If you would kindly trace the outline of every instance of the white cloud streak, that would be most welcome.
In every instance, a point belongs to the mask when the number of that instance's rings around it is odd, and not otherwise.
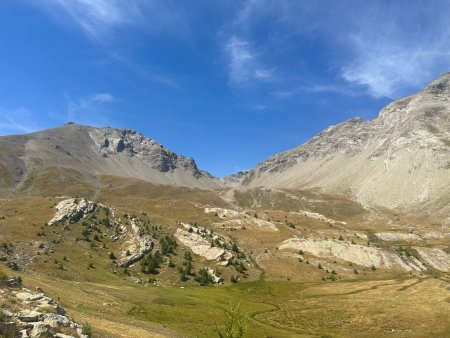
[[[30,2],[35,6],[44,10],[62,24],[68,24],[67,18],[78,27],[93,40],[102,43],[109,41],[120,29],[133,27],[142,29],[148,32],[158,32],[163,29],[167,31],[175,31],[181,34],[185,34],[189,29],[182,7],[169,0],[164,1],[158,0],[42,0]]]
[[[228,61],[228,65],[229,79],[231,84],[242,85],[248,85],[258,81],[268,81],[274,78],[273,70],[264,67],[259,59],[259,55],[255,52],[252,49],[249,42],[232,35],[227,42],[225,49]]]
[[[366,87],[369,94],[375,97],[386,97],[395,98],[412,89],[418,89],[439,75],[450,69],[450,28],[447,23],[443,25],[439,22],[443,19],[440,14],[430,20],[430,27],[426,29],[419,29],[420,25],[410,27],[409,23],[399,19],[408,8],[396,8],[394,15],[386,17],[384,25],[380,27],[373,21],[358,24],[362,29],[357,33],[349,32],[346,40],[346,44],[350,53],[348,60],[341,68],[341,75],[348,82]]]
[[[39,130],[39,126],[36,122],[36,114],[30,110],[24,107],[19,108],[10,110],[0,110],[0,131],[2,134],[21,133],[29,133],[34,131]]]
[[[93,114],[91,113],[97,113],[101,110],[103,105],[111,103],[115,101],[114,96],[108,93],[95,93],[90,95],[84,96],[74,99],[65,91],[64,96],[67,100],[66,117],[68,121],[77,120],[81,118],[85,121],[85,115],[90,115],[89,120]]]
[[[180,90],[181,88],[176,82],[175,80],[167,76],[160,74],[155,73],[151,71],[145,66],[130,60],[128,58],[117,52],[115,52],[110,54],[110,57],[114,60],[122,64],[131,70],[145,79],[174,89]]]
[[[238,42],[232,45],[236,53],[229,53],[230,57],[239,56],[231,59],[230,75],[232,79],[244,79],[256,80],[258,76],[255,70],[246,66],[257,59],[267,68],[276,67],[278,76],[284,80],[280,85],[286,88],[290,79],[291,89],[279,90],[279,97],[288,97],[292,93],[309,92],[334,92],[346,95],[352,95],[362,89],[371,96],[395,98],[418,90],[436,77],[450,69],[450,27],[447,22],[450,12],[450,3],[444,0],[411,2],[401,0],[394,2],[364,2],[345,0],[335,3],[327,1],[294,1],[248,0],[241,7],[229,28],[230,36],[244,36],[246,41],[253,41],[258,37],[258,45],[246,53],[244,48],[249,46]],[[287,50],[286,54],[282,55],[269,39],[275,36],[281,40],[279,47],[293,46],[298,38],[312,41],[311,47],[316,43],[327,47],[332,57],[320,61],[336,79],[331,85],[321,86],[314,78],[314,70],[309,71],[307,77],[298,76],[295,80],[291,71],[283,67],[284,58],[299,58],[299,62],[311,59],[312,55],[302,54],[301,47]],[[262,29],[271,32],[262,40],[259,34]],[[263,45],[265,53],[264,58],[254,50],[261,50]],[[295,54],[289,55],[293,50]]]
[[[103,103],[107,103],[112,102],[114,101],[114,97],[111,94],[107,93],[95,93],[97,94],[93,94],[90,99],[94,102]]]

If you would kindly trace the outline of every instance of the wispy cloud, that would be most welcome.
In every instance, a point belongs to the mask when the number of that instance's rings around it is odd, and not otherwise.
[[[148,69],[148,67],[133,61],[128,58],[121,53],[117,52],[110,53],[110,57],[117,62],[119,62],[130,70],[142,77],[150,81],[175,89],[180,90],[181,88],[175,80],[168,76],[158,73],[152,71]]]
[[[107,93],[96,93],[91,96],[90,99],[92,102],[105,103],[113,102],[114,101],[114,97],[111,94]]]
[[[286,89],[277,90],[272,92],[272,96],[278,99],[287,98],[297,95],[308,93],[315,93],[319,94],[324,93],[330,93],[343,95],[348,96],[355,96],[362,95],[362,91],[357,89],[342,85],[327,84],[311,83],[313,84],[299,86],[297,87]]]
[[[227,62],[227,67],[229,82],[232,86],[247,86],[252,85],[252,87],[263,85],[267,88],[285,84],[291,74],[286,72],[284,59],[288,56],[282,52],[286,43],[293,43],[289,40],[292,35],[293,22],[304,16],[303,11],[310,7],[307,3],[300,2],[304,5],[297,5],[296,2],[268,0],[246,0],[238,8],[234,16],[224,27],[220,35]],[[290,18],[294,9],[296,10],[295,19],[290,22]]]
[[[128,2],[112,0],[73,0],[69,1],[63,0],[45,0],[39,2],[39,5],[50,12],[49,13],[61,21],[61,13],[66,15],[91,38],[97,40],[101,40],[105,38],[115,29],[119,27],[136,24],[139,20],[141,15],[139,6],[133,1]]]
[[[1,134],[22,133],[29,133],[37,130],[41,127],[36,121],[37,114],[27,108],[23,107],[18,108],[9,110],[4,110],[0,109],[0,130]]]
[[[369,94],[375,97],[387,97],[394,98],[404,93],[408,89],[418,89],[438,75],[450,69],[450,29],[443,25],[439,28],[439,16],[431,19],[429,30],[411,26],[403,21],[398,19],[407,8],[403,11],[398,10],[398,16],[385,18],[385,26],[377,28],[377,23],[361,23],[361,27],[367,27],[366,29],[362,29],[357,33],[350,33],[346,42],[350,53],[349,59],[341,69],[342,77],[350,83],[365,86]],[[436,29],[440,32],[437,36]]]
[[[109,40],[118,30],[129,27],[137,27],[149,31],[158,31],[161,29],[168,31],[175,31],[182,33],[188,31],[188,25],[181,7],[172,1],[149,0],[50,0],[40,0],[32,3],[36,6],[45,10],[58,21],[67,25],[67,17],[78,27],[92,39],[99,42],[104,42]]]
[[[255,111],[263,111],[269,108],[268,107],[266,104],[252,104],[248,106],[250,107],[249,108]]]
[[[450,27],[447,22],[450,11],[449,1],[418,2],[413,5],[410,1],[382,2],[363,2],[344,0],[338,3],[323,1],[296,1],[248,0],[242,4],[233,21],[227,28],[232,36],[245,36],[244,45],[237,41],[234,45],[237,52],[247,46],[245,42],[258,40],[258,44],[246,54],[244,50],[236,55],[241,55],[242,63],[236,62],[236,67],[230,67],[235,78],[251,78],[255,80],[257,76],[252,68],[239,65],[255,61],[255,50],[261,50],[262,45],[265,52],[264,57],[258,58],[267,68],[276,67],[280,80],[278,84],[280,89],[274,91],[280,97],[285,97],[306,92],[333,92],[349,95],[363,91],[371,96],[394,98],[418,89],[440,74],[450,69]],[[321,81],[315,77],[315,72],[335,79],[332,84],[325,86],[320,85]],[[306,62],[305,68],[287,69],[286,64],[293,65],[287,61],[295,59]],[[312,62],[316,47],[319,47],[317,57],[322,66],[321,70],[308,68],[318,66]],[[299,41],[306,42],[307,48],[303,51]],[[323,51],[324,45],[328,53],[326,60]]]
[[[31,110],[25,107],[21,107],[10,109],[6,109],[0,108],[0,135],[19,134],[28,133],[56,126],[72,121],[82,124],[95,125],[109,125],[111,121],[108,117],[108,114],[102,114],[102,106],[116,100],[111,94],[105,93],[98,93],[75,99],[71,98],[66,92],[64,96],[66,100],[66,107],[56,112],[49,111],[45,112],[35,110]]]
[[[240,85],[247,85],[257,81],[268,81],[274,78],[274,74],[273,70],[264,67],[260,61],[258,53],[255,52],[248,41],[239,38],[233,35],[226,43],[225,49],[228,61],[228,71],[230,83]]]
[[[68,120],[80,119],[80,115],[87,114],[92,115],[92,113],[97,113],[101,110],[103,105],[116,101],[115,100],[114,96],[108,93],[96,93],[76,98],[73,98],[68,92],[64,92],[64,96],[67,102],[66,115]]]
[[[356,3],[345,10],[336,9],[339,17],[346,23],[339,26],[328,25],[334,29],[325,32],[328,38],[344,52],[339,69],[341,77],[351,85],[357,85],[366,89],[367,93],[375,97],[386,97],[395,98],[419,89],[437,76],[447,71],[450,67],[450,27],[447,22],[450,14],[450,2],[437,0],[432,2],[419,1],[413,4],[409,1]]]

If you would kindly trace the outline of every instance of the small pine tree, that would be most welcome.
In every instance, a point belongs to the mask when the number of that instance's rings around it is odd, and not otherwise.
[[[206,268],[202,268],[204,269],[200,269],[199,272],[195,278],[195,281],[199,283],[201,286],[205,286],[213,284],[214,281],[212,277]]]
[[[193,260],[191,253],[188,251],[186,251],[184,255],[185,260],[190,262],[194,261]]]
[[[232,246],[232,251],[236,253],[240,252],[239,251],[239,249],[237,245],[235,244],[237,243],[233,243]]]
[[[184,281],[188,281],[186,280],[188,279],[184,270],[182,269],[180,273],[180,280],[184,282]]]

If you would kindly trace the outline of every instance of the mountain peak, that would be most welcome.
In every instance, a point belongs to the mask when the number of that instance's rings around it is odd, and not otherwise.
[[[59,170],[72,170],[89,175],[107,175],[136,178],[155,183],[207,188],[217,186],[217,182],[210,174],[198,168],[193,158],[178,154],[166,148],[161,144],[132,129],[120,129],[108,127],[94,127],[73,123],[69,123],[59,127],[23,135],[0,137],[0,150],[4,151],[3,161],[12,164],[7,165],[8,176],[13,177],[17,185],[29,176],[48,171],[50,167]],[[20,169],[20,177],[13,173]]]
[[[450,93],[450,72],[447,72],[439,77],[433,81],[427,86],[425,87],[424,92],[429,94],[438,95],[447,95],[447,97]]]
[[[417,94],[397,100],[383,108],[375,119],[366,121],[356,117],[326,129],[302,145],[291,150],[276,154],[261,163],[241,181],[252,187],[263,186],[271,188],[312,188],[334,193],[344,193],[352,196],[363,204],[393,208],[400,205],[404,207],[423,204],[441,198],[445,186],[449,185],[450,123],[450,73],[446,73],[435,80]]]

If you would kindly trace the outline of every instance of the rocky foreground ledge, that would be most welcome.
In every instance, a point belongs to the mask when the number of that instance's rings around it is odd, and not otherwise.
[[[91,337],[91,329],[89,325],[81,325],[76,323],[69,319],[64,309],[55,301],[48,297],[39,289],[32,291],[23,287],[17,278],[5,279],[0,278],[0,337],[10,338],[41,337],[74,338],[76,337],[85,338]]]

